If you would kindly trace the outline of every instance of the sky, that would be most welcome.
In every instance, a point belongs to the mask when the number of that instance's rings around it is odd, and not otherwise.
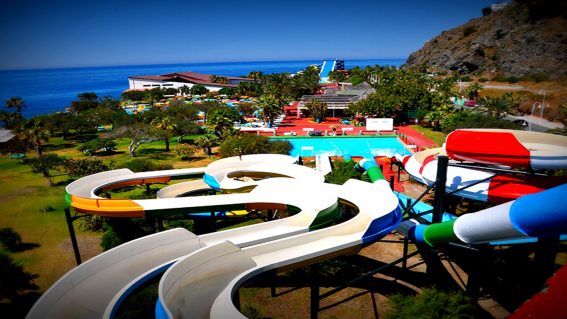
[[[492,4],[495,0],[457,0],[447,1],[399,0],[393,1],[375,0],[335,1],[287,0],[283,1],[221,0],[155,0],[151,1],[109,0],[20,0],[0,2],[0,69],[20,69],[151,64],[253,61],[344,59],[406,58],[438,34],[481,16],[481,9]]]

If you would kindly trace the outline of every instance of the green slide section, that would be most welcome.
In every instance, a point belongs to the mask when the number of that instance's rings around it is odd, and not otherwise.
[[[455,234],[453,230],[453,226],[456,220],[430,225],[424,230],[423,237],[425,242],[431,246],[433,246],[437,244],[444,243],[452,241],[459,241]]]

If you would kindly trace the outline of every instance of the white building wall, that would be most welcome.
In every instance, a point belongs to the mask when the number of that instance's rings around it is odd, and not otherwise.
[[[136,90],[158,88],[175,88],[179,89],[185,85],[190,88],[195,84],[191,83],[178,82],[168,81],[156,81],[141,79],[135,79],[129,78],[129,90]],[[204,85],[210,91],[218,91],[224,87],[220,86],[216,86]]]

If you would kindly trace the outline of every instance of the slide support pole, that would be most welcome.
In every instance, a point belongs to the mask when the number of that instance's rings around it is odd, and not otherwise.
[[[559,249],[559,236],[551,236],[549,237],[540,237],[537,241],[535,254],[534,259],[535,264],[537,269],[537,272],[541,277],[537,279],[539,280],[541,284],[544,284],[547,279],[554,273],[555,261],[558,249]]]
[[[70,210],[67,206],[64,210],[67,224],[69,232],[75,258],[77,265],[79,265],[82,263],[79,249],[74,229],[73,224],[73,218],[71,217]]]
[[[319,303],[319,275],[320,277],[319,269],[319,265],[320,264],[316,263],[311,266],[310,271],[311,275],[310,304],[311,302],[310,309],[310,319],[318,319]]]
[[[439,155],[438,157],[437,176],[435,184],[434,203],[433,207],[434,207],[432,218],[432,223],[439,223],[442,221],[442,217],[444,210],[444,199],[446,191],[447,168],[448,166],[448,156]]]

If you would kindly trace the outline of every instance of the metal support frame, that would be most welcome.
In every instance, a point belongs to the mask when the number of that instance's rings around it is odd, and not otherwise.
[[[84,217],[82,216],[71,216],[70,209],[69,207],[65,207],[64,210],[69,233],[74,255],[77,265],[80,265],[82,262],[78,245],[75,232],[74,230],[73,221],[79,218]]]
[[[444,199],[446,191],[447,168],[448,166],[448,156],[442,155],[438,156],[437,176],[435,184],[435,191],[433,209],[432,223],[441,223],[444,211]]]

